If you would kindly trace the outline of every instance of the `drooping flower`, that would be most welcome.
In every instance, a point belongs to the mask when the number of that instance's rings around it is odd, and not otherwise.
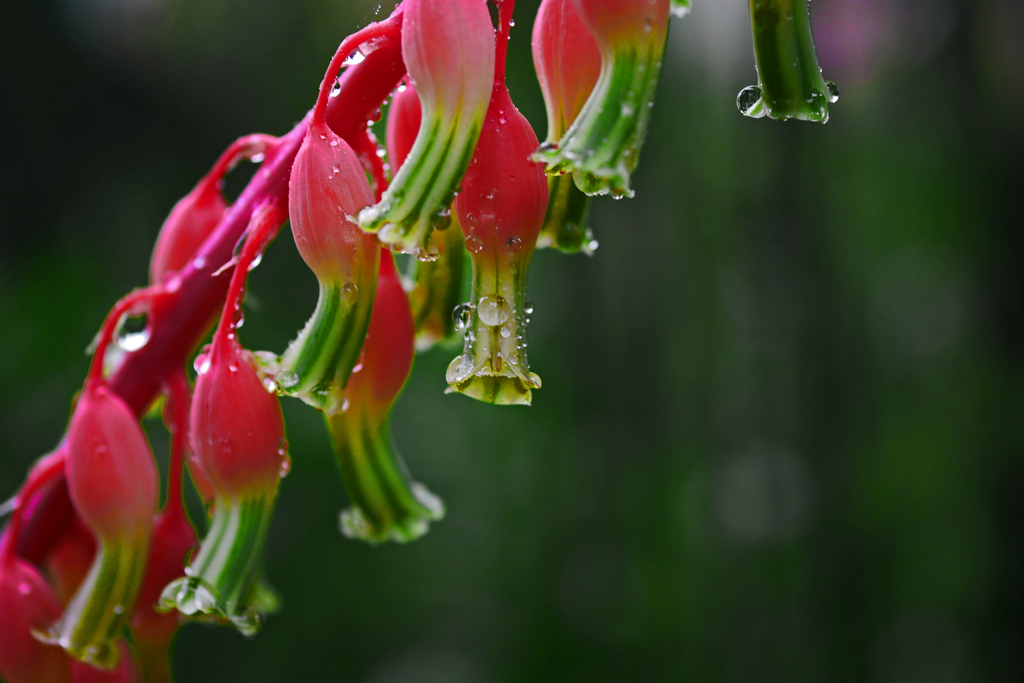
[[[370,325],[357,368],[346,387],[346,408],[327,417],[339,467],[352,505],[341,514],[341,530],[346,536],[374,542],[413,540],[426,532],[430,522],[442,519],[444,512],[443,503],[421,484],[410,481],[404,464],[392,446],[389,430],[391,408],[411,371],[414,352],[412,312],[391,254],[386,251],[382,254],[380,274]]]
[[[283,354],[277,374],[277,383],[281,389],[330,414],[340,409],[343,391],[364,339],[372,306],[379,256],[376,238],[361,231],[349,218],[373,202],[373,196],[363,168],[350,146],[329,128],[323,118],[333,77],[325,77],[307,133],[293,166],[289,190],[289,210],[292,232],[298,251],[318,279],[320,290],[316,309],[304,328]]]
[[[556,146],[577,117],[594,88],[601,71],[601,53],[596,42],[580,18],[571,0],[544,0],[539,8],[532,36],[533,60],[547,109],[548,128],[545,146]],[[549,203],[537,247],[555,247],[566,253],[584,252],[592,256],[595,243],[586,224],[590,199],[576,186],[571,174],[549,176]]]
[[[540,388],[540,378],[530,371],[527,356],[526,329],[528,310],[526,291],[529,265],[548,204],[548,187],[543,167],[530,159],[539,142],[531,126],[512,103],[504,78],[505,49],[511,17],[508,4],[502,6],[498,52],[492,96],[482,133],[455,204],[472,264],[472,301],[460,310],[465,333],[464,353],[453,360],[446,373],[449,389],[486,402],[502,404],[530,404],[532,389]]]
[[[409,155],[380,202],[359,212],[359,226],[365,230],[378,233],[381,241],[425,259],[431,258],[428,241],[432,231],[450,221],[450,207],[479,137],[490,94],[493,72],[494,32],[485,0],[405,0],[401,52],[422,106],[422,122]]]
[[[208,532],[185,572],[186,576],[168,584],[160,597],[161,610],[175,609],[187,616],[206,614],[233,624],[242,634],[253,635],[260,625],[260,615],[253,602],[252,590],[257,578],[262,551],[280,480],[289,466],[282,413],[273,383],[263,381],[252,354],[241,348],[236,338],[236,323],[249,267],[283,220],[283,212],[275,205],[267,205],[254,212],[247,239],[233,276],[222,316],[208,353],[197,359],[199,371],[189,417],[189,441],[197,463],[214,491],[213,515]]]
[[[451,338],[455,333],[453,312],[459,301],[465,259],[464,240],[455,215],[451,224],[430,234],[430,251],[438,256],[432,261],[417,261],[413,287],[409,297],[413,311],[417,350],[423,351],[437,343]],[[393,169],[400,169],[413,146],[420,126],[421,108],[418,96],[412,85],[406,84],[399,87],[392,100],[388,115],[386,139],[388,160]]]
[[[745,87],[737,96],[737,106],[744,115],[753,118],[767,117],[779,120],[793,118],[808,121],[826,123],[829,117],[828,105],[838,100],[839,92],[836,85],[823,79],[816,55],[810,21],[809,0],[749,0],[749,7],[758,80],[758,85]]]
[[[120,653],[117,643],[131,611],[145,568],[151,531],[159,493],[158,477],[152,452],[136,417],[119,397],[111,392],[97,371],[89,376],[76,406],[67,435],[67,459],[66,472],[69,494],[77,513],[98,540],[98,550],[89,573],[56,623],[35,635],[46,642],[59,645],[74,657],[99,668],[112,669],[118,664]],[[104,352],[101,344],[98,357]]]
[[[629,176],[636,167],[649,120],[654,93],[658,81],[667,33],[670,0],[573,0],[576,10],[598,44],[602,58],[601,74],[587,102],[557,145],[548,144],[538,152],[537,159],[546,163],[549,173],[573,173],[577,185],[588,194],[612,194],[618,196],[633,196]]]

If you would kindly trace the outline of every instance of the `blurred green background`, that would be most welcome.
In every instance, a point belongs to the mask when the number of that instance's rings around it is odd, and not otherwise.
[[[821,65],[843,92],[827,126],[743,119],[735,108],[736,92],[755,81],[746,2],[695,0],[692,16],[672,23],[661,83],[632,201],[596,200],[591,224],[601,245],[594,258],[538,252],[531,273],[531,362],[544,381],[531,409],[497,408],[443,393],[451,348],[422,354],[393,416],[394,437],[414,475],[446,500],[449,515],[416,544],[373,548],[340,537],[336,516],[346,501],[319,416],[294,400],[284,404],[295,467],[283,485],[267,548],[267,574],[285,601],[253,642],[229,630],[192,625],[181,630],[175,653],[178,681],[348,681],[364,683],[495,683],[507,681],[851,681],[906,682],[1017,681],[1023,679],[1024,351],[1021,191],[1024,174],[1024,6],[1013,0],[816,0],[813,14]],[[149,251],[164,216],[234,137],[251,132],[284,133],[311,106],[326,63],[343,36],[389,10],[367,0],[39,0],[5,3],[0,38],[5,48],[0,249],[0,499],[12,494],[32,460],[57,443],[89,361],[82,352],[115,299],[146,280]],[[316,287],[285,232],[254,273],[243,343],[280,352],[314,307]],[[519,0],[510,59],[511,95],[544,138],[545,117],[528,47],[535,1]],[[166,458],[166,434],[151,421],[154,448]]]

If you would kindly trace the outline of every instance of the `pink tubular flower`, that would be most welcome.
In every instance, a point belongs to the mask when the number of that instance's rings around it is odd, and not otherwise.
[[[430,251],[437,254],[436,260],[416,262],[415,282],[409,298],[413,311],[417,350],[423,351],[441,341],[451,338],[455,332],[452,314],[459,301],[465,257],[463,236],[456,219],[452,224],[431,234]],[[407,84],[399,87],[393,98],[389,110],[386,135],[388,159],[393,169],[401,169],[414,143],[420,126],[421,110],[419,99],[413,86]]]
[[[359,225],[365,230],[378,233],[381,241],[426,260],[431,258],[428,239],[434,228],[443,226],[450,220],[450,206],[479,136],[490,93],[493,70],[494,33],[485,0],[405,0],[401,52],[422,106],[422,122],[409,155],[380,202],[359,212]]]
[[[537,158],[545,163],[550,173],[573,173],[577,184],[586,194],[608,194],[632,196],[628,178],[637,165],[650,114],[650,108],[659,76],[670,11],[670,0],[573,0],[576,10],[596,41],[602,56],[601,73],[591,95],[575,120],[557,144],[548,144],[538,152]]]
[[[503,5],[493,93],[481,137],[462,184],[462,190],[455,204],[473,267],[471,302],[464,311],[465,341],[463,354],[453,360],[445,375],[451,390],[483,401],[501,404],[530,404],[532,389],[540,388],[540,378],[529,370],[526,339],[527,310],[526,291],[529,264],[548,204],[548,188],[543,168],[529,157],[539,144],[531,125],[513,105],[504,80],[505,53],[513,3],[506,1]]]
[[[580,18],[571,0],[543,0],[534,25],[532,44],[534,63],[544,98],[548,117],[547,146],[556,146],[579,114],[592,91],[601,71],[601,54],[597,44]],[[537,247],[555,247],[566,253],[583,252],[591,256],[596,245],[585,223],[590,201],[575,184],[570,174],[549,176],[549,204]]]
[[[346,408],[327,418],[339,466],[352,506],[341,514],[341,530],[346,536],[374,542],[414,540],[426,532],[430,522],[442,519],[444,512],[443,504],[421,484],[409,481],[404,465],[392,446],[389,431],[390,411],[411,370],[414,352],[413,343],[414,327],[409,302],[395,267],[392,255],[385,251],[382,255],[380,274],[371,321],[357,368],[353,373],[346,390]]]
[[[299,252],[319,281],[320,291],[316,309],[306,326],[282,356],[277,381],[281,389],[330,414],[340,409],[344,387],[357,357],[369,322],[379,261],[379,251],[375,237],[362,232],[349,218],[373,202],[373,195],[362,166],[350,146],[329,128],[324,118],[329,94],[337,66],[333,64],[325,78],[304,140],[293,166],[289,190],[289,209],[292,233]]]
[[[36,635],[46,642],[59,645],[74,657],[100,668],[113,669],[120,658],[117,641],[131,611],[145,566],[151,529],[159,495],[158,477],[152,452],[136,417],[99,376],[98,368],[105,344],[101,344],[90,376],[78,401],[67,435],[67,471],[68,490],[76,511],[98,540],[98,552],[88,575],[57,622]]]
[[[162,610],[176,609],[187,617],[201,612],[235,625],[243,634],[253,635],[261,620],[251,595],[280,479],[289,467],[283,418],[273,384],[262,379],[252,354],[241,348],[236,339],[236,317],[240,309],[246,274],[271,233],[276,232],[283,220],[283,211],[274,204],[255,211],[248,236],[233,277],[222,316],[209,352],[198,359],[198,374],[189,419],[189,440],[197,463],[215,492],[214,513],[206,537],[182,578],[172,581],[162,592],[159,605]],[[173,535],[183,536],[180,529]]]

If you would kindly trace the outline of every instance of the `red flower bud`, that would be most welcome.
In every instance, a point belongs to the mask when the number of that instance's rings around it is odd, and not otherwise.
[[[68,681],[68,659],[60,648],[44,644],[33,637],[32,632],[45,628],[60,615],[61,608],[51,589],[31,565],[15,557],[13,551],[7,544],[14,542],[8,529],[0,537],[0,677],[8,683],[59,683]]]
[[[97,537],[99,549],[88,576],[78,589],[61,618],[40,637],[51,643],[59,644],[71,655],[101,668],[113,669],[120,658],[117,642],[134,602],[146,561],[150,533],[159,495],[158,477],[153,456],[141,427],[131,410],[98,379],[90,377],[79,399],[68,431],[66,473],[70,497],[79,516]]]
[[[197,378],[190,415],[190,444],[197,462],[208,478],[217,496],[240,496],[256,491],[275,490],[280,477],[284,443],[284,424],[278,398],[268,391],[259,375],[253,357],[232,338],[221,343],[215,342],[209,355],[200,362],[201,372]]]

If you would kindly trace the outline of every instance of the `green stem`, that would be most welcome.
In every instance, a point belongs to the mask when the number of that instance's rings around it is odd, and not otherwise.
[[[829,117],[828,104],[838,101],[838,88],[823,79],[816,55],[811,27],[808,0],[749,0],[753,41],[759,84],[743,89],[737,99],[737,104],[743,114],[753,118],[768,117],[778,120],[793,118],[800,120],[825,123]]]
[[[579,189],[570,175],[548,176],[549,190],[549,203],[537,245],[538,248],[553,247],[565,253],[583,253],[593,255],[596,243],[590,230],[586,225],[590,206],[590,198]]]

